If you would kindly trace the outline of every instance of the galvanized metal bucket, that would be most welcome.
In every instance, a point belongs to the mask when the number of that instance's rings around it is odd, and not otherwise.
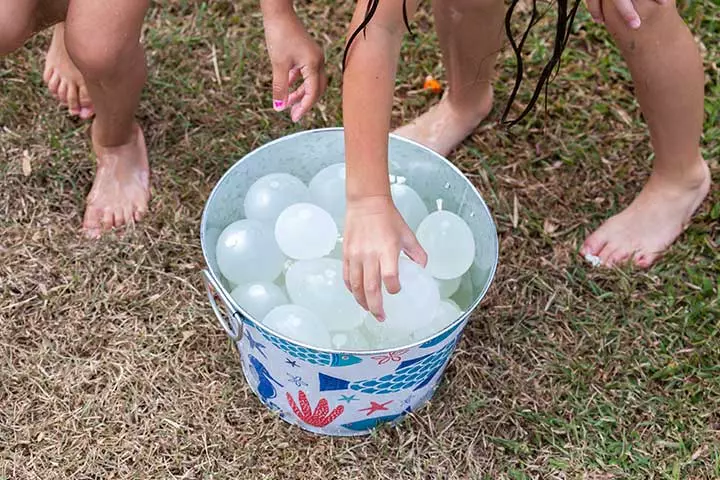
[[[232,299],[215,260],[216,241],[225,227],[243,216],[243,200],[246,192],[255,180],[269,173],[286,172],[294,175],[307,183],[321,168],[344,160],[343,130],[339,128],[306,131],[278,139],[251,152],[231,167],[214,188],[206,204],[201,223],[201,244],[207,267],[203,274],[210,302],[221,326],[237,346],[245,378],[260,400],[284,420],[312,432],[325,435],[346,436],[367,434],[380,423],[395,422],[424,405],[434,393],[471,313],[479,304],[493,280],[498,258],[498,243],[495,225],[488,209],[477,190],[460,171],[440,155],[416,143],[391,135],[389,150],[391,175],[408,178],[408,183],[430,204],[442,198],[442,208],[457,213],[468,223],[476,240],[476,260],[461,285],[466,297],[463,316],[448,327],[430,338],[399,348],[361,353],[317,349],[275,333],[250,316]]]

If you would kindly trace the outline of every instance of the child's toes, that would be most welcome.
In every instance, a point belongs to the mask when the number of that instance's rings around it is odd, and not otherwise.
[[[606,262],[608,267],[612,267],[621,265],[626,262],[631,257],[631,252],[626,249],[622,248],[618,248],[609,256],[607,262]]]
[[[100,209],[91,205],[88,205],[85,214],[83,222],[83,228],[87,237],[94,239],[100,236],[102,227],[101,222],[103,211]]]
[[[583,245],[580,250],[581,255],[585,256],[586,255],[599,256],[600,252],[606,247],[607,243],[607,239],[603,233],[603,230],[596,231],[586,239]]]
[[[103,214],[100,222],[103,230],[108,231],[112,230],[115,226],[115,211],[111,208],[107,207],[103,210]]]
[[[51,80],[55,74],[55,69],[47,65],[46,64],[43,74],[43,81],[45,84],[49,86]]]
[[[133,209],[131,205],[127,205],[120,208],[120,210],[116,213],[115,220],[115,227],[121,227],[126,226],[134,223],[133,216]]]
[[[47,83],[48,89],[52,95],[56,98],[58,98],[58,90],[61,82],[61,78],[56,71],[52,70],[51,76]]]
[[[61,79],[60,84],[58,88],[58,94],[57,92],[59,102],[64,105],[67,105],[68,86],[67,82],[63,79]]]
[[[76,86],[72,85],[68,88],[67,95],[68,110],[72,116],[76,116],[80,114],[80,109],[78,89]]]
[[[638,252],[634,255],[633,260],[636,266],[643,268],[648,268],[660,257],[659,253]]]
[[[94,115],[94,111],[91,99],[85,85],[81,85],[78,90],[79,92],[79,96],[80,114],[81,118],[85,120],[90,118]]]
[[[145,215],[145,209],[136,209],[133,214],[133,218],[135,222],[141,222],[143,218]]]

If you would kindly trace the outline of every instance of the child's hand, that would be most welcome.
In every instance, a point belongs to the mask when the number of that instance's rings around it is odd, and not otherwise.
[[[633,0],[612,0],[614,5],[618,12],[630,28],[635,29],[639,28],[641,23],[640,17],[633,3]],[[604,16],[602,8],[603,0],[586,0],[587,2],[588,9],[593,19],[597,22],[604,23]],[[653,0],[657,3],[663,5],[669,0]]]
[[[413,260],[424,267],[427,262],[427,255],[397,210],[390,196],[379,195],[348,201],[343,243],[344,269],[344,278],[347,288],[352,292],[358,303],[380,320],[384,320],[384,312],[382,302],[382,283],[391,294],[399,292],[398,263],[399,255],[402,250]]]
[[[325,90],[327,83],[324,65],[324,55],[322,50],[305,29],[297,15],[292,13],[283,15],[267,16],[264,18],[266,43],[272,65],[273,77],[273,106],[276,111],[281,111],[291,107],[291,119],[295,122],[299,121],[302,116],[309,111]],[[301,76],[304,82],[290,94],[289,90]]]

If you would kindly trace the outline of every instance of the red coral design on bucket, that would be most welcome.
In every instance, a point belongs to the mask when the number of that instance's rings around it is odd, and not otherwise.
[[[400,362],[402,359],[402,355],[408,353],[409,349],[402,350],[391,352],[381,355],[376,356],[372,356],[371,359],[376,360],[378,365],[382,365],[386,363],[391,361],[396,362]]]
[[[286,395],[288,402],[296,416],[305,423],[312,426],[321,428],[326,426],[331,423],[344,412],[344,406],[338,406],[330,412],[328,402],[325,398],[321,398],[313,412],[306,395],[304,391],[300,390],[298,396],[299,408],[289,391]]]

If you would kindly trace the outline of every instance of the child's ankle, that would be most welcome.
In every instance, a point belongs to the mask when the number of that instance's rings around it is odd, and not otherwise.
[[[672,184],[685,189],[696,189],[705,185],[708,181],[710,177],[709,167],[700,153],[697,158],[692,164],[680,167],[668,168],[654,168],[652,175],[656,180],[666,184]]]

